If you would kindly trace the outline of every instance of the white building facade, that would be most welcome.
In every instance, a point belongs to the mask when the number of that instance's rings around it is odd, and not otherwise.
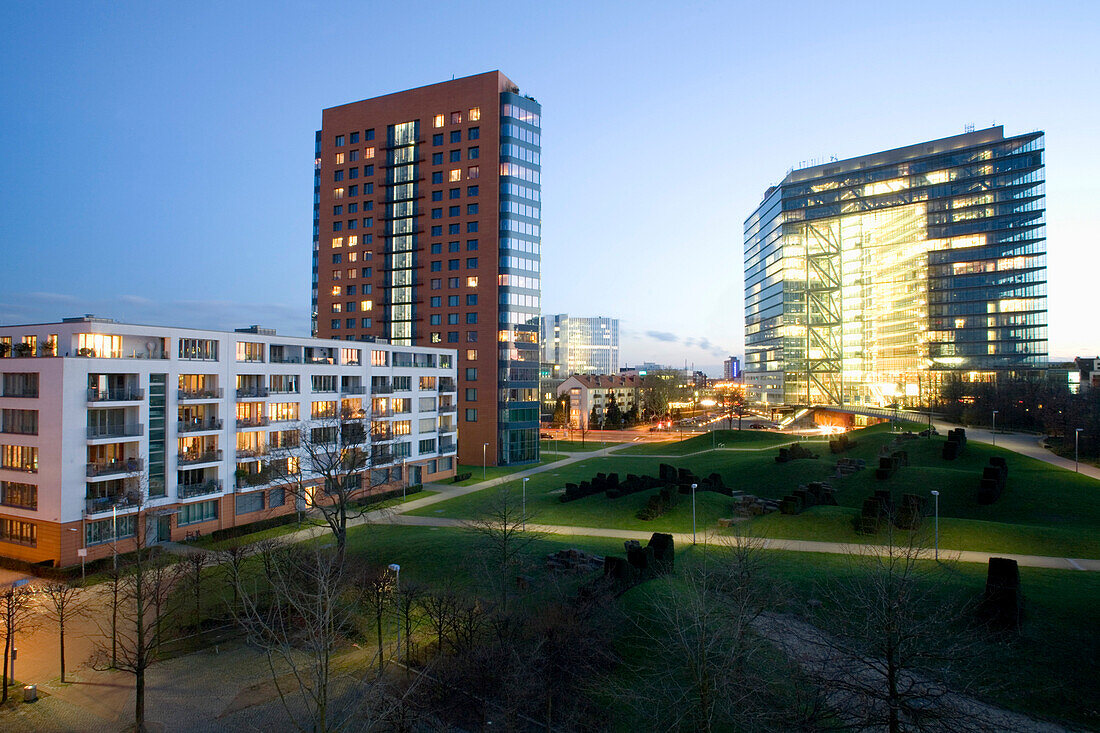
[[[134,325],[87,317],[46,324],[0,327],[0,556],[64,566],[110,554],[134,533],[140,504],[147,541],[177,540],[296,511],[295,500],[276,477],[284,474],[271,461],[300,461],[299,437],[328,418],[351,414],[370,427],[362,446],[372,452],[365,489],[433,481],[454,475],[457,444],[456,354],[453,350],[283,336],[256,327],[230,332]],[[140,501],[135,499],[134,484],[140,485]]]
[[[580,374],[616,374],[619,368],[619,319],[603,317],[572,317],[567,314],[558,314],[540,317],[542,356],[541,362],[559,365],[561,374],[565,375]]]

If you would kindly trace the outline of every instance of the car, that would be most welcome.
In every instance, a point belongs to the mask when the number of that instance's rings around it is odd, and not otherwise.
[[[765,425],[758,423],[753,423],[749,425],[750,429],[765,429]]]
[[[540,433],[540,439],[548,440],[550,439],[554,439],[554,435],[548,433],[542,432],[544,433]]]

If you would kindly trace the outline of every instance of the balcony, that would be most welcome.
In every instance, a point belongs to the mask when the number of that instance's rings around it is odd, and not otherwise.
[[[120,424],[88,426],[87,431],[87,438],[91,440],[120,438],[139,437],[143,435],[144,427],[141,423],[130,423],[128,424]]]
[[[371,390],[373,394],[389,394],[394,391],[393,384],[386,382],[388,383],[372,383]]]
[[[266,448],[237,448],[235,454],[237,460],[259,459],[269,454]]]
[[[457,444],[448,444],[444,445],[440,445],[438,452],[441,454],[448,454],[455,453],[457,448]]]
[[[236,420],[236,425],[237,429],[248,428],[263,427],[270,424],[270,419],[265,416],[258,416],[254,417],[247,417],[243,418],[239,417]]]
[[[457,426],[448,426],[440,425],[438,428],[437,433],[441,435],[453,433],[457,431]]]
[[[267,387],[259,386],[254,387],[241,387],[236,390],[236,397],[239,399],[259,399],[266,398],[269,392]]]
[[[221,399],[224,391],[220,388],[200,388],[198,389],[181,389],[177,391],[178,399],[182,401],[191,400],[202,400]]]
[[[98,402],[113,402],[140,401],[144,399],[144,390],[139,388],[123,387],[118,388],[110,388],[106,389],[90,388],[87,391],[87,401],[91,403]]]
[[[116,509],[122,509],[137,506],[138,492],[126,492],[128,493],[100,497],[86,498],[86,502],[85,515],[92,515],[110,512]]]
[[[392,418],[394,414],[393,410],[388,408],[386,409],[381,409],[371,408],[370,414],[372,418]]]
[[[437,389],[441,392],[455,392],[457,388],[454,380],[450,379],[441,378],[438,380]]]
[[[186,499],[218,493],[222,491],[222,480],[211,479],[203,482],[190,484],[179,484],[177,487],[177,495],[179,499]]]
[[[207,450],[200,453],[196,452],[182,453],[178,453],[177,460],[178,465],[189,465],[203,463],[218,462],[222,461],[223,454],[221,450]]]
[[[394,462],[394,453],[391,451],[376,451],[371,454],[370,461],[371,459],[371,465],[375,466],[392,463]]]
[[[439,405],[438,412],[443,413],[453,413],[457,411],[457,405]]]
[[[365,393],[365,387],[361,385],[351,385],[349,386],[342,386],[340,390],[341,393],[347,395],[360,395]]]
[[[221,430],[224,422],[220,419],[208,419],[203,420],[177,421],[177,433],[186,433]]]
[[[87,477],[92,478],[103,476],[125,474],[141,473],[144,469],[143,459],[139,458],[129,458],[127,459],[119,459],[103,462],[93,462],[86,464],[86,473]]]
[[[386,442],[394,440],[395,436],[393,430],[377,430],[370,433],[371,442]]]

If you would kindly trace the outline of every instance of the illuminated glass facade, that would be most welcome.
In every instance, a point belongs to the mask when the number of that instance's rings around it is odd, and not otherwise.
[[[567,314],[543,316],[540,327],[542,336],[543,361],[558,365],[562,374],[566,377],[575,374],[617,375],[619,368],[619,319],[603,317],[572,317]]]
[[[762,203],[745,223],[745,376],[750,399],[758,403],[794,405],[851,405],[920,404],[945,373],[964,372],[980,378],[997,373],[1026,371],[1044,366],[1047,358],[1043,135],[1040,131],[1005,139],[1001,126],[916,145],[793,171],[778,185],[768,189]]]

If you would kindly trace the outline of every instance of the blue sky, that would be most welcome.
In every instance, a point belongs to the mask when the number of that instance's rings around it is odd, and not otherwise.
[[[1100,352],[1100,330],[1094,324],[1100,156],[1096,142],[1099,3],[1064,3],[1001,2],[852,3],[485,2],[235,3],[4,3],[0,9],[0,244],[5,269],[0,290],[0,323],[38,321],[87,312],[135,321],[217,328],[262,323],[291,334],[308,332],[313,135],[327,106],[498,68],[543,104],[543,311],[622,318],[624,362],[650,360],[715,368],[723,354],[742,352],[742,224],[768,187],[800,161],[834,155],[843,158],[962,132],[965,125],[1005,124],[1006,134],[1046,130],[1051,352],[1058,357]]]

